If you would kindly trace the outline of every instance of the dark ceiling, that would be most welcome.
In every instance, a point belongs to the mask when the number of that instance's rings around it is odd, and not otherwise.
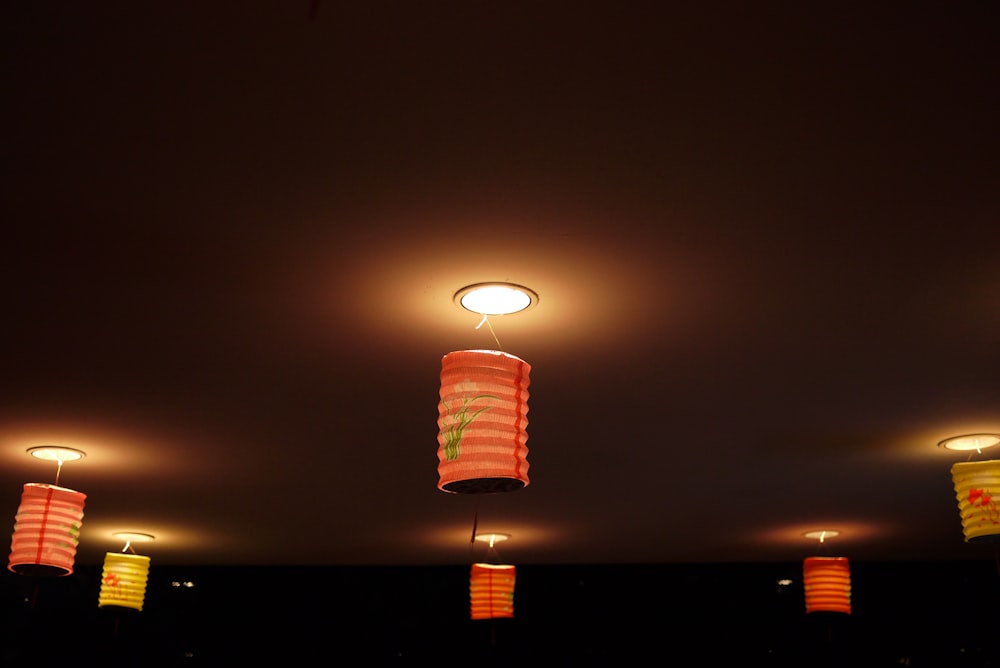
[[[734,3],[675,6],[659,2],[304,2],[6,3],[0,17],[4,140],[0,251],[0,504],[13,520],[24,482],[53,482],[56,468],[24,454],[31,445],[56,444],[83,449],[87,457],[64,467],[58,483],[88,494],[79,563],[98,564],[125,528],[157,535],[145,551],[156,563],[237,565],[460,564],[470,560],[472,527],[512,534],[501,555],[516,563],[657,563],[795,560],[823,548],[860,560],[981,559],[984,547],[964,543],[949,468],[967,456],[935,445],[950,434],[1000,431],[1000,239],[997,4],[993,3]],[[456,495],[437,490],[437,406],[441,357],[452,350],[497,347],[530,363],[529,486],[510,494]],[[451,297],[466,284],[496,280],[519,282],[539,292],[539,304],[525,313],[490,319],[495,337]],[[822,547],[801,534],[816,527],[843,532]]]

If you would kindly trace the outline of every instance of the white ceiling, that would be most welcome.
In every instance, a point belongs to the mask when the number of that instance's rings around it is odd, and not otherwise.
[[[655,2],[535,3],[105,3],[10,3],[2,10],[3,164],[0,252],[0,501],[13,518],[24,482],[53,482],[54,469],[25,455],[27,447],[51,443],[82,448],[87,458],[63,469],[59,483],[88,494],[79,559],[96,564],[123,528],[157,534],[147,553],[164,564],[424,564],[468,561],[472,526],[513,534],[502,554],[517,563],[732,562],[797,559],[818,549],[801,532],[818,527],[842,531],[831,548],[857,560],[981,558],[984,547],[964,543],[948,468],[964,457],[935,447],[944,436],[975,431],[1000,432],[1000,267],[991,257],[998,244],[997,11],[993,4],[670,7]],[[445,352],[497,346],[531,363],[528,488],[503,495],[452,495],[437,490],[437,375]],[[497,339],[451,299],[459,287],[504,279],[534,288],[541,302],[527,313],[490,320]]]

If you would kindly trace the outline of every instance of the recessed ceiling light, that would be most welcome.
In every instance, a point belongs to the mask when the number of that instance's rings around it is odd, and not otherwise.
[[[151,534],[139,532],[125,531],[111,533],[112,536],[128,542],[138,543],[139,542],[150,542],[156,538]]]
[[[978,433],[955,436],[945,439],[938,443],[939,447],[943,447],[947,449],[959,451],[980,451],[987,448],[992,447],[1000,443],[1000,434],[984,433]]]
[[[502,533],[485,533],[479,534],[478,532],[475,536],[475,541],[485,542],[489,543],[489,547],[493,547],[494,543],[508,540],[511,536],[510,534]]]
[[[83,451],[73,448],[49,445],[28,448],[27,452],[32,456],[45,461],[53,461],[61,463],[79,460],[86,456]]]
[[[455,301],[467,310],[483,315],[507,315],[525,310],[538,302],[538,294],[528,288],[516,284],[501,282],[491,282],[471,285],[464,287],[455,294]]]
[[[802,535],[806,538],[817,540],[822,543],[827,539],[835,537],[840,535],[840,531],[827,529],[828,530],[819,530],[807,531]]]

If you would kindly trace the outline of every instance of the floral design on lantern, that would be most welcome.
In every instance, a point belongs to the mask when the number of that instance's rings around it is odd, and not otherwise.
[[[481,413],[490,410],[491,406],[483,406],[470,413],[470,405],[475,401],[486,398],[493,399],[498,399],[496,395],[484,394],[479,394],[469,398],[462,399],[460,407],[453,413],[448,405],[444,404],[446,410],[445,415],[442,419],[442,428],[441,433],[443,441],[442,447],[447,461],[453,461],[458,459],[461,453],[461,443],[465,430]],[[456,386],[456,391],[463,392],[463,385],[473,390],[477,389],[475,383],[467,382]]]
[[[995,525],[1000,523],[1000,512],[995,501],[993,501],[992,495],[989,491],[984,489],[970,488],[968,498],[970,506],[978,507],[982,509],[981,519],[986,520]]]
[[[120,579],[116,573],[108,573],[104,578],[103,583],[102,592],[113,590],[115,598],[121,598],[121,584]]]

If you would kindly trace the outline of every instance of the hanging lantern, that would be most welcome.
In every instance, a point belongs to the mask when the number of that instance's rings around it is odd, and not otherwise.
[[[953,464],[951,472],[962,523],[965,541],[969,543],[989,543],[1000,542],[1000,509],[998,505],[1000,490],[1000,460],[985,460],[987,461],[963,462]]]
[[[74,490],[43,483],[26,483],[23,490],[21,503],[16,514],[8,568],[12,572],[25,575],[61,576],[72,574],[79,541],[86,495]]]
[[[514,614],[514,593],[516,570],[514,565],[502,565],[483,563],[476,563],[471,566],[470,587],[471,619],[476,620],[496,618],[512,618]]]
[[[150,557],[134,554],[108,552],[105,556],[98,607],[114,606],[131,608],[142,611],[146,590],[150,561]]]
[[[528,485],[527,411],[530,365],[517,357],[503,352],[488,350],[468,350],[447,353],[442,360],[439,412],[438,457],[439,489],[447,492],[475,494],[518,490]]]
[[[806,613],[826,611],[851,614],[851,584],[848,558],[842,557],[809,557],[804,560],[803,569],[803,581],[805,593]]]

